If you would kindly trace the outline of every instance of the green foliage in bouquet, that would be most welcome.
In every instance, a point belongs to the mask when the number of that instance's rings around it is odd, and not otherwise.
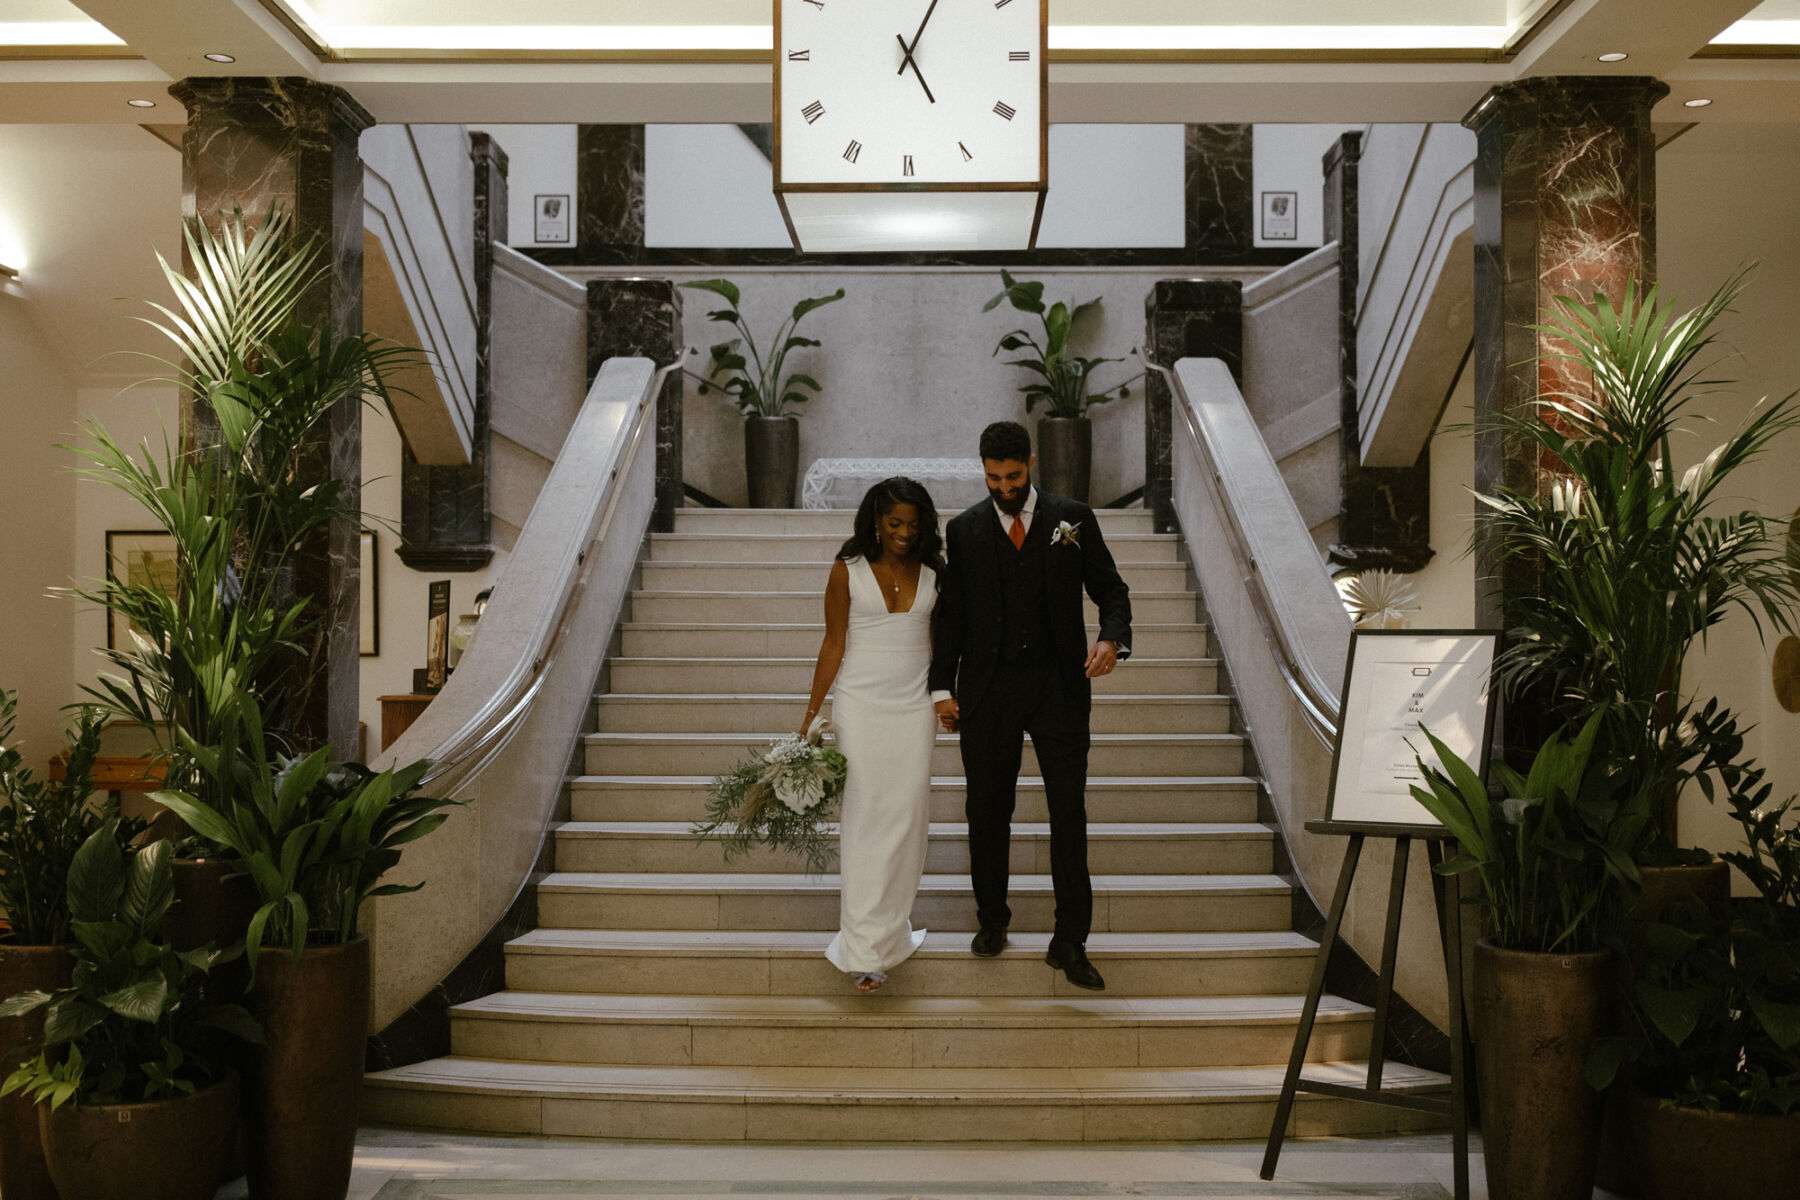
[[[830,825],[847,777],[847,761],[840,751],[823,745],[821,739],[828,725],[820,721],[804,740],[790,736],[773,742],[768,753],[749,756],[713,781],[705,820],[690,830],[700,840],[718,840],[729,862],[757,845],[801,855],[814,875],[829,870],[834,854]]]

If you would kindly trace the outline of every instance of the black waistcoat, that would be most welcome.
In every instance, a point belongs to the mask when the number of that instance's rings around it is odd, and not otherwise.
[[[1046,540],[1040,528],[1042,513],[1036,515],[1021,549],[1015,549],[1002,526],[997,523],[993,526],[997,547],[1002,605],[1001,659],[1009,662],[1028,656],[1043,662],[1049,662],[1052,638],[1047,589]]]

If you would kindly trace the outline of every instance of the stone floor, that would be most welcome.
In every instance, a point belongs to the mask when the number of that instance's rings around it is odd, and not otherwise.
[[[535,1200],[552,1196],[560,1200],[753,1196],[761,1200],[926,1200],[1009,1200],[1030,1197],[1147,1196],[1233,1200],[1255,1198],[1451,1200],[1451,1159],[1448,1135],[1293,1141],[1284,1150],[1277,1179],[1266,1183],[1257,1177],[1263,1150],[1260,1143],[1209,1143],[1181,1146],[1098,1146],[1046,1147],[718,1146],[448,1135],[365,1128],[359,1140],[355,1175],[348,1200]],[[1486,1198],[1477,1142],[1471,1161],[1473,1200]],[[221,1191],[217,1200],[243,1200],[242,1181]]]

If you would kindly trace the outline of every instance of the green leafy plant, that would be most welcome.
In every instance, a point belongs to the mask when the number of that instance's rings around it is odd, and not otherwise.
[[[1002,269],[1003,290],[982,306],[984,314],[1007,300],[1016,311],[1039,316],[1043,329],[1041,342],[1025,328],[1012,330],[1001,337],[993,354],[1029,349],[1032,356],[1009,361],[1008,365],[1025,367],[1043,378],[1018,389],[1025,396],[1027,414],[1040,401],[1047,402],[1052,417],[1077,418],[1085,416],[1089,407],[1129,395],[1129,380],[1099,392],[1090,392],[1090,377],[1095,368],[1109,362],[1124,361],[1119,358],[1087,358],[1072,353],[1070,342],[1080,320],[1100,306],[1098,298],[1072,306],[1060,301],[1046,307],[1043,298],[1044,283],[1037,281],[1019,282]]]
[[[706,375],[695,375],[703,395],[711,387],[728,394],[742,413],[770,417],[786,416],[788,406],[811,400],[809,393],[820,391],[820,383],[810,375],[798,372],[784,373],[788,354],[794,350],[822,345],[818,340],[796,335],[797,325],[808,313],[845,297],[842,287],[827,296],[804,299],[795,304],[789,316],[778,326],[765,358],[739,308],[741,297],[737,286],[724,278],[685,282],[682,287],[712,292],[723,298],[729,306],[709,312],[708,319],[733,326],[740,336],[712,346]]]
[[[1677,441],[1700,424],[1693,401],[1726,385],[1698,363],[1744,283],[1734,275],[1697,308],[1681,314],[1629,281],[1618,307],[1602,294],[1589,304],[1561,296],[1540,329],[1569,348],[1544,356],[1588,391],[1557,391],[1492,419],[1499,434],[1562,467],[1543,495],[1507,489],[1480,499],[1485,509],[1476,530],[1501,561],[1522,562],[1536,578],[1536,587],[1506,596],[1507,643],[1496,662],[1496,677],[1511,698],[1541,694],[1555,720],[1573,728],[1601,716],[1601,753],[1625,793],[1653,810],[1639,858],[1656,858],[1655,839],[1674,839],[1674,803],[1686,781],[1696,778],[1709,796],[1716,773],[1742,749],[1729,715],[1683,694],[1683,669],[1691,647],[1734,608],[1747,613],[1758,629],[1791,630],[1797,594],[1778,524],[1754,510],[1722,511],[1726,480],[1800,420],[1787,399],[1757,405],[1743,423],[1678,477],[1671,468]]]
[[[70,941],[70,914],[66,890],[72,864],[83,843],[110,820],[121,845],[134,839],[145,827],[141,820],[117,821],[114,802],[91,803],[93,766],[99,751],[103,717],[93,706],[80,708],[73,728],[62,781],[38,780],[23,764],[23,756],[13,741],[17,707],[16,692],[0,690],[0,823],[0,901],[10,927],[4,939],[17,945],[56,946]]]
[[[1459,853],[1436,869],[1445,876],[1477,872],[1489,917],[1489,937],[1500,949],[1576,953],[1602,949],[1615,927],[1625,889],[1640,877],[1630,852],[1644,814],[1623,803],[1595,751],[1602,717],[1589,718],[1572,743],[1554,735],[1540,748],[1524,776],[1498,760],[1491,765],[1503,798],[1494,801],[1477,772],[1426,731],[1439,764],[1418,760],[1426,786],[1412,786],[1413,797],[1459,841]]]
[[[121,846],[115,822],[108,822],[83,841],[69,872],[66,896],[76,943],[71,986],[51,992],[25,991],[0,1004],[0,1019],[45,1009],[44,1035],[25,1048],[38,1051],[0,1084],[0,1095],[22,1091],[38,1103],[95,1105],[143,1102],[189,1094],[221,1077],[227,1068],[224,1037],[259,1043],[261,1029],[242,1006],[216,1003],[206,994],[205,979],[213,967],[239,953],[207,947],[185,952],[174,951],[162,934],[162,922],[173,901],[172,846],[163,840],[133,852]]]
[[[262,901],[248,927],[245,946],[253,968],[263,945],[288,946],[297,960],[307,945],[345,943],[357,937],[360,908],[368,898],[414,892],[425,885],[380,884],[379,880],[400,861],[402,846],[432,832],[448,818],[443,810],[456,802],[416,795],[428,761],[377,773],[355,763],[330,763],[326,747],[300,757],[271,757],[266,751],[259,706],[254,696],[238,682],[219,703],[221,741],[205,747],[183,734],[186,752],[198,765],[206,790],[201,796],[173,789],[151,794],[202,836],[240,858]]]

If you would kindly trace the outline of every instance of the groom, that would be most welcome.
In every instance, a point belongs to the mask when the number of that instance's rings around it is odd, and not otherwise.
[[[929,683],[940,723],[946,731],[961,730],[972,881],[980,927],[970,949],[981,958],[1000,954],[1012,915],[1007,903],[1010,826],[1025,734],[1030,733],[1044,782],[1050,820],[1055,922],[1046,960],[1077,987],[1103,991],[1105,981],[1084,954],[1093,909],[1086,850],[1085,786],[1090,736],[1091,679],[1107,674],[1130,653],[1129,591],[1107,549],[1091,507],[1037,491],[1030,484],[1032,457],[1028,432],[1016,422],[998,422],[985,428],[978,443],[990,497],[949,521]],[[1099,639],[1088,647],[1082,601],[1084,589],[1100,609]]]

